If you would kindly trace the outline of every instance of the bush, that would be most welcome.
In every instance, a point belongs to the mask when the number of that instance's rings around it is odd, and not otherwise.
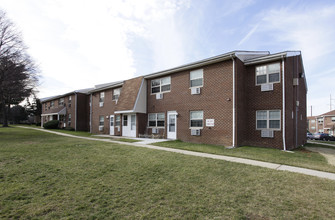
[[[59,125],[59,121],[57,120],[54,120],[46,122],[43,126],[45,129],[57,129]]]
[[[64,130],[71,131],[75,131],[75,129],[71,127],[65,127]]]
[[[35,126],[39,126],[40,128],[41,124],[40,122],[35,124],[37,125]]]

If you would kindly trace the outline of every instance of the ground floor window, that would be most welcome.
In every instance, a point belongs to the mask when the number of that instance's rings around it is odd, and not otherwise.
[[[71,117],[72,117],[70,113],[68,116],[68,126],[72,125],[71,124]]]
[[[203,111],[190,111],[190,127],[193,128],[202,128],[203,126]]]
[[[280,130],[281,118],[281,111],[279,110],[259,110],[261,111],[256,111],[256,128],[259,130],[265,129]]]
[[[165,125],[165,114],[163,113],[150,113],[148,119],[149,128],[150,127],[164,127]]]
[[[104,126],[104,116],[99,116],[99,126]]]
[[[116,115],[115,118],[115,126],[120,126],[121,125],[120,121],[121,123],[121,116],[120,115]]]

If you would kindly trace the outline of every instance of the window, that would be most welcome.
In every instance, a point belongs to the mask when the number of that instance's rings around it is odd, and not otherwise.
[[[311,124],[315,124],[315,120],[311,120],[311,122],[310,120]]]
[[[323,123],[323,118],[319,118],[321,119],[318,119],[318,123],[321,124]]]
[[[68,124],[70,127],[71,123],[71,114],[69,114],[68,117]]]
[[[64,98],[60,98],[58,104],[60,106],[64,105]]]
[[[256,85],[258,85],[270,83],[280,82],[280,63],[274,63],[276,64],[272,64],[261,66],[256,67]]]
[[[190,72],[190,87],[202,87],[203,85],[203,69],[198,69],[200,70],[195,70]]]
[[[99,126],[104,126],[104,116],[99,116]]]
[[[50,103],[50,107],[53,108],[54,106],[54,101],[51,101]]]
[[[129,126],[127,125],[128,123],[127,124],[128,120],[128,115],[124,115],[123,118],[123,126]]]
[[[120,120],[121,122],[121,118],[120,115],[116,115],[115,118],[115,126],[120,126],[121,125]]]
[[[135,130],[136,128],[136,115],[131,115],[131,130]]]
[[[335,122],[335,117],[333,117],[331,118],[332,122]]]
[[[203,111],[191,111],[190,114],[190,127],[193,128],[202,128],[203,126]]]
[[[171,77],[164,77],[164,78],[152,80],[151,83],[151,90],[152,94],[166,92],[170,91]]]
[[[68,99],[68,107],[71,107],[72,97],[73,96],[69,96]]]
[[[104,102],[105,94],[104,92],[100,92],[99,98],[99,102],[102,103]]]
[[[121,88],[117,88],[119,89],[114,89],[113,92],[112,100],[118,100],[119,96],[120,96]]]
[[[313,126],[312,125],[311,130],[315,130],[315,127]]]
[[[149,116],[149,127],[164,127],[165,125],[165,114],[163,113],[150,113]]]
[[[280,130],[280,126],[281,114],[280,110],[265,110],[263,111],[256,111],[256,128],[259,130],[265,129]]]
[[[45,111],[47,111],[47,103],[44,104],[45,108]]]
[[[323,129],[319,129],[319,132],[322,133],[323,133]]]

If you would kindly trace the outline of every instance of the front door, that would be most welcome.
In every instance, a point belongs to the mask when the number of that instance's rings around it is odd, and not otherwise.
[[[114,115],[110,115],[110,135],[114,135]]]
[[[136,114],[124,114],[122,117],[122,136],[135,137],[136,137]]]
[[[171,111],[167,113],[167,119],[168,117],[167,124],[167,138],[170,139],[176,139],[177,137],[176,133],[177,129],[177,112],[175,111]]]

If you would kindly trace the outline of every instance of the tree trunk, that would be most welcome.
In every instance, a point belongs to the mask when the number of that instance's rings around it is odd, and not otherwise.
[[[3,127],[8,127],[8,112],[6,106],[7,105],[3,103],[1,104],[3,116]]]

